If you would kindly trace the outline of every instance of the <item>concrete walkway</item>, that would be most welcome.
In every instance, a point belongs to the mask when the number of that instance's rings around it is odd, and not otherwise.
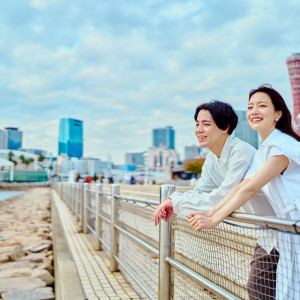
[[[81,287],[84,299],[92,300],[97,299],[103,300],[108,299],[141,299],[126,281],[120,272],[109,272],[109,261],[104,252],[102,251],[95,251],[87,235],[82,233],[77,233],[76,226],[73,216],[65,204],[54,190],[52,190],[52,205],[55,205],[57,213],[58,213],[71,256],[74,263],[77,274]],[[63,260],[58,260],[55,267],[56,271],[60,274],[58,279],[64,282],[64,271]],[[72,300],[80,299],[81,295],[76,297],[69,295]],[[67,296],[66,291],[60,291],[60,294]],[[71,274],[65,274],[67,277]],[[60,286],[58,282],[56,286]],[[65,290],[69,288],[65,286]],[[78,289],[78,287],[73,286]]]

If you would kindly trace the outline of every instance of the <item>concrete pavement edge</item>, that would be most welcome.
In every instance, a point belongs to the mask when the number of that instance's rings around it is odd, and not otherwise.
[[[54,261],[55,283],[55,299],[58,300],[67,300],[65,299],[80,300],[85,299],[81,286],[76,267],[71,255],[65,236],[64,230],[61,223],[60,217],[55,201],[55,197],[59,197],[57,193],[51,188],[51,204],[52,226],[53,243]]]

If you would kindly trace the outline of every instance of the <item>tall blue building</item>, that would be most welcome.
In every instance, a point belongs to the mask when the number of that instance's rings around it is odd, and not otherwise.
[[[237,110],[236,113],[238,117],[238,124],[234,132],[236,137],[240,138],[242,140],[247,142],[257,149],[258,147],[258,133],[252,129],[248,123],[246,116],[246,111],[242,110]]]
[[[14,127],[6,127],[5,130],[5,140],[4,145],[5,143],[5,149],[8,149],[17,150],[22,147],[22,133],[18,128]]]
[[[81,158],[83,154],[83,121],[69,118],[60,119],[59,134],[59,144],[58,155],[62,154],[66,154],[70,157],[74,157]]]
[[[171,149],[175,149],[175,132],[172,126],[167,126],[163,128],[157,128],[153,129],[153,146],[155,147],[164,146],[167,148]]]

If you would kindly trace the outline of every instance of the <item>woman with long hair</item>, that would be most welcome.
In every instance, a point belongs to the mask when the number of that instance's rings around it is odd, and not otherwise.
[[[278,218],[291,219],[296,221],[300,219],[300,137],[293,131],[291,123],[291,115],[282,96],[269,85],[263,85],[250,91],[247,115],[247,119],[251,127],[258,132],[261,138],[260,146],[255,155],[252,163],[243,181],[226,195],[223,200],[208,212],[196,212],[191,214],[189,218],[190,225],[196,230],[213,228],[234,211],[243,205],[261,189],[272,206]],[[299,236],[280,232],[278,236],[278,248],[280,256],[277,268],[276,291],[276,299],[299,299],[300,291],[300,255]]]

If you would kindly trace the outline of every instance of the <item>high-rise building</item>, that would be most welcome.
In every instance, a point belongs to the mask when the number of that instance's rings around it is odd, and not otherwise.
[[[59,134],[59,144],[58,155],[65,154],[69,157],[74,157],[81,158],[83,154],[83,121],[69,118],[64,118],[60,119]]]
[[[246,115],[246,111],[242,110],[237,110],[236,113],[238,117],[238,123],[236,128],[234,132],[235,136],[241,139],[242,140],[247,142],[257,149],[258,147],[258,133],[251,128],[247,120]]]
[[[5,143],[4,148],[6,149],[17,150],[22,147],[22,133],[18,128],[14,127],[6,127],[5,130]]]
[[[5,132],[2,130],[0,130],[0,149],[5,149]]]
[[[185,154],[185,160],[196,158],[200,155],[200,147],[195,145],[191,145],[193,146],[187,146],[184,148]]]
[[[176,150],[172,149],[168,149],[162,146],[160,147],[150,147],[148,148],[147,157],[146,163],[148,168],[153,170],[161,168],[166,168],[170,167],[171,163],[173,165],[175,165],[178,163],[179,159],[179,155]]]
[[[125,153],[125,164],[130,165],[136,165],[136,166],[140,165],[144,165],[144,160],[145,160],[144,156],[145,152],[139,152],[135,153]]]
[[[153,129],[153,145],[154,147],[158,147],[163,146],[169,149],[175,149],[175,132],[172,126],[168,126],[161,128],[157,128]]]
[[[293,125],[296,132],[300,135],[300,53],[295,53],[290,56],[287,59],[286,63],[287,63],[291,86],[293,98]]]

